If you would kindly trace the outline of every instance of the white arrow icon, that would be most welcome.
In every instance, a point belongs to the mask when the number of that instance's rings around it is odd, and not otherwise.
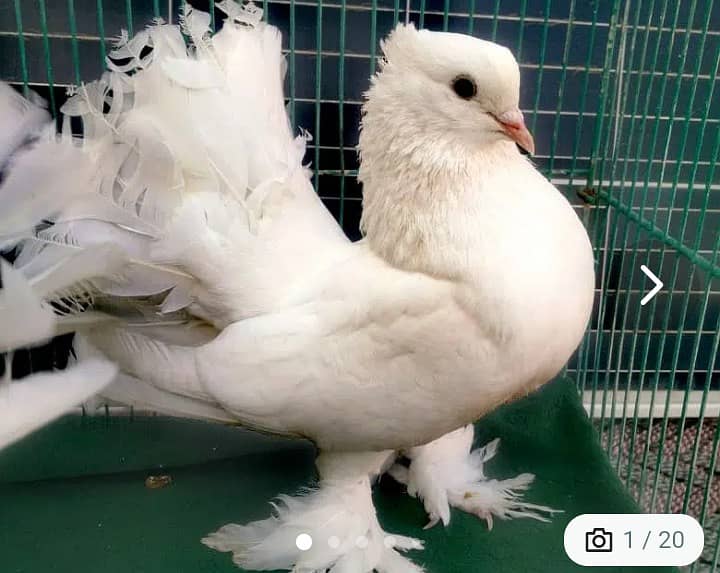
[[[649,270],[647,266],[641,265],[641,270],[655,285],[652,290],[645,295],[640,302],[641,306],[645,305],[661,290],[664,284],[653,272]]]

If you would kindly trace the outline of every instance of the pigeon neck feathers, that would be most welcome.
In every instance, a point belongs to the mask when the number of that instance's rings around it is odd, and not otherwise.
[[[481,239],[482,225],[473,208],[480,194],[487,190],[490,178],[496,179],[498,171],[529,168],[529,164],[511,141],[499,140],[469,145],[431,117],[418,117],[392,97],[385,97],[376,82],[363,109],[363,118],[359,144],[360,158],[359,179],[363,185],[363,212],[361,228],[371,249],[390,264],[404,270],[422,272],[439,278],[455,280],[468,264],[466,253]]]

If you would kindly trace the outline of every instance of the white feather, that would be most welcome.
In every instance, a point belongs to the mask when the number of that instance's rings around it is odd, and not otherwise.
[[[33,374],[21,380],[0,384],[0,450],[53,420],[96,393],[109,383],[117,372],[117,367],[103,358],[81,363],[62,372]],[[44,304],[21,273],[0,259],[3,287],[0,293],[0,347],[5,351],[42,342],[54,335],[56,321],[51,309]],[[10,367],[6,360],[6,369]]]
[[[154,386],[139,379],[125,374],[119,374],[108,387],[102,390],[102,398],[111,402],[171,416],[226,423],[231,423],[235,421],[234,417],[216,404],[195,399],[184,396],[163,391]]]
[[[132,369],[124,369],[127,373],[143,380],[151,380],[155,387],[162,390],[206,402],[215,402],[214,398],[210,395],[199,381],[195,368],[193,347],[189,347],[167,344],[158,337],[151,337],[151,331],[144,332],[138,329],[110,327],[98,329],[88,334],[88,343],[90,347],[101,351],[103,355],[120,364],[128,362],[128,357],[133,355],[137,358]],[[83,350],[82,355],[89,355]]]
[[[98,392],[111,382],[117,371],[116,367],[108,361],[94,359],[80,363],[61,372],[35,374],[0,388],[0,450],[60,416]]]
[[[176,58],[171,59],[169,58],[162,63],[164,73],[172,80],[183,87],[190,89],[207,89],[220,88],[224,85],[224,80],[219,69],[209,65],[205,62]]]
[[[79,249],[68,256],[58,261],[48,268],[31,276],[26,275],[32,285],[33,290],[41,297],[48,298],[57,293],[65,293],[75,285],[98,277],[111,276],[119,271],[126,264],[126,257],[122,250],[113,244],[101,244],[94,247]]]
[[[101,193],[93,193],[82,197],[82,201],[76,201],[65,207],[62,212],[54,220],[56,224],[65,223],[70,223],[74,221],[89,221],[94,220],[101,223],[112,223],[151,237],[158,233],[158,227],[148,221],[143,220],[133,211],[123,208],[106,195]]]
[[[422,500],[430,520],[426,528],[432,527],[440,522],[447,526],[450,521],[450,507],[456,507],[486,520],[488,527],[492,529],[494,516],[501,519],[518,518],[528,518],[546,522],[557,511],[548,507],[526,502],[520,497],[534,479],[534,475],[525,473],[506,480],[489,479],[485,474],[484,465],[497,454],[500,439],[495,439],[479,449],[473,451],[474,426],[469,425],[445,435],[427,444],[409,450],[406,455],[411,461],[409,469],[399,465],[392,467],[389,473],[406,486],[409,494]]]
[[[123,324],[121,320],[111,315],[96,311],[83,311],[77,314],[65,315],[56,317],[56,325],[54,335],[58,336],[75,332],[80,332],[103,325],[107,326],[110,323]]]
[[[82,194],[87,193],[91,183],[91,168],[81,150],[70,145],[61,145],[54,141],[40,141],[13,156],[9,171],[0,188],[0,200],[3,204],[3,208],[0,212],[0,237],[32,229],[36,223],[58,212],[66,205]]]
[[[119,297],[153,295],[167,291],[171,295],[161,306],[163,313],[187,309],[219,326],[272,306],[284,297],[283,287],[267,288],[276,281],[276,268],[283,266],[287,273],[311,272],[316,258],[325,266],[323,256],[347,244],[340,230],[315,195],[302,164],[305,137],[292,137],[282,94],[284,67],[279,31],[259,21],[261,13],[254,6],[230,3],[218,5],[230,15],[225,27],[211,39],[209,15],[186,7],[183,25],[191,44],[186,46],[178,26],[155,25],[131,38],[124,35],[111,55],[110,71],[97,82],[81,85],[62,111],[83,120],[82,162],[92,164],[92,183],[77,187],[91,191],[76,201],[65,201],[65,207],[55,218],[56,224],[38,234],[41,239],[85,246],[111,238],[138,265],[129,265],[116,280],[95,281],[104,293]],[[27,266],[38,256],[43,269],[52,263],[53,249],[31,244],[23,249],[18,264]],[[165,271],[170,267],[185,269],[198,278],[201,286]],[[67,164],[44,165],[55,180],[66,178]],[[36,185],[41,203],[51,204],[50,185]],[[21,164],[10,173],[15,178],[27,178],[32,174]],[[51,213],[32,211],[24,220],[37,221]],[[312,248],[297,239],[314,237]],[[189,223],[203,233],[188,233]],[[143,264],[162,264],[155,270]],[[74,153],[79,151],[69,143],[65,144]],[[266,260],[278,261],[268,268]]]
[[[0,133],[0,170],[4,167],[11,155],[30,137],[35,134],[50,120],[50,116],[42,106],[40,98],[34,97],[35,102],[28,101],[7,84],[0,83],[0,125],[2,129]]]
[[[52,311],[33,290],[22,274],[0,258],[0,268],[2,280],[2,289],[0,293],[0,351],[6,351],[45,341],[52,337],[55,325],[55,319]]]
[[[91,252],[98,249],[109,251],[107,260],[103,260],[100,252],[93,277],[99,277],[92,285],[103,294],[121,297],[149,296],[168,291],[174,291],[175,305],[167,305],[169,309],[176,305],[181,296],[185,303],[174,310],[186,307],[193,301],[190,294],[194,284],[194,278],[176,269],[166,267],[143,260],[148,258],[155,239],[149,235],[116,223],[101,220],[80,218],[58,223],[36,234],[41,244],[29,240],[19,255],[16,264],[30,272],[36,274],[50,265],[60,265],[80,247]],[[64,244],[74,246],[71,251]]]
[[[340,573],[360,571],[389,571],[400,573],[419,573],[423,571],[398,552],[423,548],[422,543],[415,539],[385,533],[378,523],[371,497],[370,479],[366,476],[355,479],[321,481],[320,489],[298,497],[280,496],[278,502],[273,504],[276,514],[269,519],[253,522],[246,525],[228,524],[203,539],[204,544],[214,549],[234,553],[233,561],[243,569],[264,570],[280,569],[313,573]],[[299,534],[307,534],[313,539],[309,550],[300,551],[295,543]]]

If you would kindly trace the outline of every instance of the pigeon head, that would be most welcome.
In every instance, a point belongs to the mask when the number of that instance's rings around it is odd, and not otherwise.
[[[511,52],[498,44],[461,34],[416,30],[413,25],[399,25],[381,45],[385,58],[367,96],[366,115],[379,107],[403,118],[414,131],[439,139],[450,139],[470,147],[494,145],[498,141],[512,141],[531,154],[534,150],[533,139],[524,124],[523,116],[519,109],[519,67]],[[379,100],[380,106],[374,106],[375,100]]]
[[[371,250],[396,267],[455,280],[457,269],[467,267],[466,256],[474,247],[479,195],[492,186],[484,183],[501,173],[514,172],[528,162],[517,149],[517,145],[532,153],[534,145],[519,109],[519,66],[510,51],[496,44],[466,35],[417,30],[411,25],[400,25],[382,44],[384,58],[365,98],[359,144],[360,162],[358,177],[363,186],[363,208],[361,226]]]

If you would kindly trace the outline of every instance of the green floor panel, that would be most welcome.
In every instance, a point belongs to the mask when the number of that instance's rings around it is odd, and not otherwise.
[[[20,443],[0,452],[0,482],[28,481],[42,479],[50,479],[174,467],[242,456],[257,452],[280,451],[298,448],[298,441],[259,434],[239,427],[227,426],[196,421],[156,417],[90,417],[68,416],[30,436]]]
[[[0,455],[0,473],[7,481],[0,485],[0,572],[5,573],[165,573],[234,572],[230,556],[206,549],[199,541],[203,535],[228,522],[244,522],[264,517],[269,513],[268,501],[280,492],[292,493],[313,480],[313,449],[304,443],[268,439],[234,428],[156,418],[128,420],[63,420]],[[534,395],[498,411],[478,424],[478,443],[500,435],[502,442],[499,456],[488,465],[489,476],[503,478],[530,471],[538,476],[526,499],[565,510],[549,524],[528,520],[496,521],[493,532],[473,516],[454,512],[448,529],[421,530],[427,519],[419,502],[408,497],[400,486],[385,477],[376,489],[375,498],[382,524],[388,531],[419,537],[426,541],[426,550],[411,555],[431,573],[556,573],[585,570],[569,561],[563,550],[564,527],[576,514],[637,512],[595,441],[594,431],[584,414],[572,382],[560,379]],[[144,478],[162,464],[174,481],[164,489],[147,489]],[[627,572],[672,571],[668,568],[627,568]],[[621,567],[594,571],[622,571]]]

